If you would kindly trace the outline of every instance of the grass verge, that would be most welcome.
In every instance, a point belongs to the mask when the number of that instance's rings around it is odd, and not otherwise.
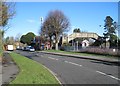
[[[0,50],[0,62],[2,62],[2,52]]]
[[[104,57],[117,58],[116,56],[104,55],[97,54],[89,53],[84,53],[76,52],[72,52],[68,51],[70,52],[66,51],[56,50],[47,50],[45,51],[50,52],[60,53],[69,54],[75,55],[88,56],[93,56]]]
[[[40,64],[32,60],[18,54],[14,53],[10,53],[11,56],[20,69],[20,71],[16,78],[15,77],[15,81],[14,79],[10,84],[58,84],[60,86],[60,85],[53,75],[45,68]]]
[[[0,51],[0,57],[2,57],[2,51]]]
[[[3,53],[2,46],[0,44],[0,63],[2,61],[2,57]]]

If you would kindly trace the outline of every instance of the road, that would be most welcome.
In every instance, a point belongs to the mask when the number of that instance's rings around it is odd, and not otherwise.
[[[18,53],[38,62],[42,64],[51,70],[58,78],[61,82],[63,84],[82,84],[80,85],[85,84],[101,84],[103,85],[102,86],[106,86],[108,85],[104,85],[102,84],[108,84],[109,86],[113,86],[115,85],[109,85],[111,84],[119,84],[120,80],[120,77],[118,77],[118,72],[119,66],[114,65],[114,64],[102,62],[93,60],[74,58],[65,56],[61,56],[48,54],[34,52],[20,51],[15,51]]]

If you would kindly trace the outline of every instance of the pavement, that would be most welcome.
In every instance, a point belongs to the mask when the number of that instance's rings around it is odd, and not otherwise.
[[[120,65],[120,58],[118,57],[114,57],[100,56],[89,56],[77,55],[73,54],[75,55],[71,54],[67,54],[54,52],[41,51],[37,51],[43,53],[56,55],[65,56],[74,57],[74,58],[87,59],[94,60],[106,62],[114,63],[118,65]]]
[[[8,84],[13,80],[15,79],[17,74],[18,74],[19,70],[19,68],[18,67],[9,54],[9,52],[4,52],[3,57],[5,60],[3,64],[2,62],[2,72],[0,72],[0,76],[2,76],[2,83],[3,85]]]

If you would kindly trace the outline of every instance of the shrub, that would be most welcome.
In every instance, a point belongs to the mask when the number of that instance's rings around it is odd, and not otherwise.
[[[98,54],[107,55],[120,56],[120,50],[115,49],[113,50],[114,49],[102,48],[94,47],[91,47],[87,48],[80,52],[91,53]],[[115,50],[115,51],[114,52],[114,50]]]

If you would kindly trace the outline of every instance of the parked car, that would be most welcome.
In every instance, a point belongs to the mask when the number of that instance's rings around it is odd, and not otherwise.
[[[25,51],[26,51],[26,47],[23,47],[22,50]]]
[[[36,50],[32,47],[30,47],[29,51],[34,52]]]

